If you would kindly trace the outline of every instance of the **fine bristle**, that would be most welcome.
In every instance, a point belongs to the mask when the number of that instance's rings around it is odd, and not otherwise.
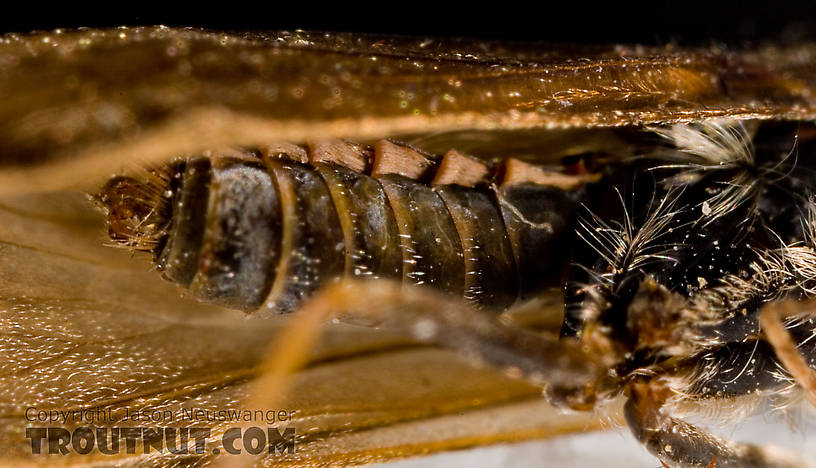
[[[651,130],[672,143],[673,148],[666,151],[659,152],[653,156],[668,162],[655,168],[680,170],[666,181],[670,186],[682,186],[697,182],[712,171],[729,171],[731,179],[723,182],[701,206],[704,215],[701,221],[708,223],[731,211],[744,202],[755,198],[760,192],[760,182],[764,179],[751,171],[756,165],[755,151],[750,130],[743,122],[725,119],[688,125],[679,124],[668,127],[656,127]]]
[[[166,170],[153,170],[147,169],[142,179],[120,176],[112,178],[94,198],[107,216],[108,236],[114,246],[140,251],[154,252],[160,247],[167,235],[170,222],[174,190],[171,186],[174,171]]]
[[[627,210],[623,197],[618,192],[624,215],[622,221],[609,223],[587,209],[588,217],[579,217],[577,234],[591,248],[596,251],[606,266],[598,271],[588,271],[591,277],[591,283],[579,286],[584,296],[581,306],[583,319],[597,318],[602,310],[608,306],[610,300],[615,294],[616,287],[648,265],[663,262],[673,263],[677,261],[671,255],[673,245],[664,241],[667,234],[671,233],[669,227],[681,209],[675,206],[681,189],[675,189],[670,191],[660,200],[640,226],[636,226]]]

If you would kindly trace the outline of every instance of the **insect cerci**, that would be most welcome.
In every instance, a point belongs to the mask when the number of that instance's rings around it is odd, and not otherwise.
[[[447,448],[549,435],[595,425],[601,410],[626,423],[635,438],[664,465],[682,467],[802,467],[803,457],[774,447],[721,439],[712,416],[726,406],[733,420],[763,408],[783,414],[802,398],[816,404],[816,323],[810,298],[816,290],[816,112],[816,47],[690,50],[617,46],[565,53],[529,45],[309,33],[227,33],[157,27],[5,35],[0,44],[0,211],[7,227],[0,231],[0,308],[8,363],[0,396],[1,442],[11,459],[37,464],[46,448],[81,463],[110,460],[138,464],[223,463],[354,464]],[[115,452],[105,441],[130,433],[144,450]],[[472,424],[468,415],[508,422],[487,427]],[[317,330],[330,321],[317,345]]]

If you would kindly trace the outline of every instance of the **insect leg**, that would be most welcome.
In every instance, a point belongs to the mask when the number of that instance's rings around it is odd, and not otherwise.
[[[633,434],[651,453],[671,466],[686,468],[702,468],[710,466],[716,456],[716,468],[775,468],[808,466],[806,462],[794,455],[770,446],[765,447],[723,440],[704,431],[686,422],[666,414],[663,407],[673,393],[669,387],[659,380],[633,382],[627,387],[628,399],[624,408],[624,415]]]
[[[349,280],[327,287],[306,304],[290,325],[293,335],[302,337],[280,349],[299,349],[298,354],[308,349],[302,342],[313,342],[318,332],[314,330],[323,321],[333,318],[369,326],[383,326],[409,335],[420,342],[438,345],[457,351],[476,364],[486,364],[543,387],[556,404],[577,409],[588,409],[594,405],[596,390],[595,386],[608,369],[606,353],[591,349],[590,345],[571,340],[563,340],[501,323],[496,317],[429,288],[407,287],[385,280]],[[301,359],[291,356],[285,359],[290,363]]]
[[[783,322],[785,318],[793,316],[800,316],[804,314],[813,315],[812,303],[808,303],[789,300],[772,303],[765,306],[760,314],[760,324],[765,338],[772,346],[778,358],[803,389],[812,405],[816,406],[816,372],[811,368]]]

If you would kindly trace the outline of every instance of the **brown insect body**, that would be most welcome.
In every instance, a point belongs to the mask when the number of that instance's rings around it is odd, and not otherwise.
[[[345,138],[363,141],[414,136],[478,154],[543,163],[595,151],[611,154],[612,165],[637,152],[640,140],[628,141],[617,133],[681,123],[679,135],[706,135],[697,128],[711,119],[807,121],[816,117],[816,47],[812,44],[744,49],[617,46],[582,48],[307,33],[228,33],[158,27],[6,35],[0,42],[0,194],[12,195],[53,190],[96,191],[106,178],[133,165],[155,167],[138,179],[118,177],[103,192],[114,242],[152,252],[164,275],[206,300],[239,309],[295,310],[304,296],[339,276],[394,277],[413,284],[432,276],[437,286],[491,305],[510,303],[516,294],[559,282],[564,250],[553,236],[572,227],[564,205],[574,206],[574,179],[507,161],[494,168],[449,152],[443,160],[382,140],[370,148],[333,141],[304,147],[266,142]],[[293,319],[325,317],[341,306],[385,313],[416,341],[456,349],[534,384],[513,395],[545,395],[558,406],[589,410],[616,394],[629,399],[624,412],[635,437],[671,466],[773,467],[802,465],[765,447],[724,441],[672,415],[679,399],[712,409],[737,396],[784,395],[801,386],[816,403],[812,332],[812,313],[801,305],[780,308],[773,300],[811,296],[813,245],[800,231],[785,192],[741,189],[791,184],[800,208],[812,187],[781,154],[790,150],[790,132],[757,164],[727,155],[725,172],[709,157],[679,159],[705,172],[678,174],[671,182],[691,185],[679,217],[706,230],[657,222],[674,212],[637,190],[639,220],[652,219],[652,247],[662,247],[663,234],[678,245],[695,238],[681,253],[649,251],[630,269],[605,260],[630,248],[638,229],[625,216],[601,209],[583,230],[590,248],[580,298],[567,308],[571,339],[529,332],[440,296],[414,294],[424,288],[392,288],[388,282],[358,282],[350,291],[331,287]],[[92,217],[69,219],[64,230],[42,241],[56,226],[37,229],[38,198],[23,208],[24,220],[5,207],[0,286],[10,340],[0,343],[9,360],[0,398],[6,423],[0,433],[14,457],[30,461],[22,414],[26,406],[133,407],[152,403],[182,406],[218,394],[237,404],[247,399],[234,379],[259,373],[255,366],[271,338],[272,320],[260,320],[238,331],[233,311],[178,299],[142,275],[119,275],[107,253],[73,247],[81,224]],[[353,442],[340,448],[336,435],[505,402],[517,382],[492,373],[484,380],[494,385],[471,393],[442,353],[409,361],[386,359],[378,382],[363,389],[347,369],[359,369],[357,360],[323,380],[339,392],[315,413],[351,401],[338,424],[304,422],[312,441],[327,444],[303,464],[359,463],[439,449],[543,435],[519,435],[514,426],[526,415],[514,413],[510,431],[434,441],[425,427],[403,431],[404,441],[386,434],[361,449]],[[756,200],[763,220],[783,221],[771,231],[791,234],[779,250],[770,241],[760,253],[744,242],[724,257],[716,253],[718,236],[744,227],[731,208],[752,210]],[[174,157],[228,145],[262,149],[259,156],[228,152],[163,166]],[[326,359],[380,349],[380,344],[359,348],[354,337]],[[442,370],[378,391],[377,385],[433,368],[438,361]],[[513,274],[501,276],[479,266],[511,251],[511,262],[494,262]],[[280,356],[302,364],[304,343],[297,341]],[[455,248],[416,258],[439,238]],[[412,390],[422,393],[410,406],[391,401]],[[203,327],[188,322],[206,313],[221,319]],[[482,212],[501,222],[502,229],[486,230]],[[173,464],[180,459],[163,453],[155,464]],[[396,363],[407,363],[408,372],[390,372]],[[700,252],[716,252],[701,263],[693,259]],[[353,384],[340,388],[334,383],[348,375]],[[457,404],[448,405],[449,391],[459,391]],[[703,219],[713,213],[724,230]],[[445,140],[463,135],[468,146]],[[675,198],[656,185],[663,201]],[[386,416],[372,421],[372,408]],[[371,407],[374,393],[385,402]]]
[[[323,286],[346,276],[354,277],[402,279],[406,284],[425,285],[465,298],[490,309],[503,310],[520,298],[530,298],[560,283],[573,237],[566,229],[578,204],[578,190],[564,190],[559,184],[575,189],[593,176],[547,172],[520,161],[505,162],[497,168],[451,150],[443,159],[423,154],[414,149],[388,141],[378,142],[375,150],[340,141],[314,145],[306,153],[309,163],[298,162],[299,152],[290,145],[283,154],[277,146],[258,157],[249,153],[215,153],[213,157],[188,158],[160,171],[166,176],[139,180],[115,177],[103,190],[100,197],[109,215],[109,237],[124,246],[153,252],[155,261],[165,278],[178,283],[203,300],[246,311],[291,312]]]

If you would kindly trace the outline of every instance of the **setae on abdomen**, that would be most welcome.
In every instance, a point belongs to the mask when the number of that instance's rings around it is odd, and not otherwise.
[[[277,144],[257,153],[230,151],[180,160],[159,169],[148,169],[142,178],[114,177],[98,196],[108,215],[108,234],[115,244],[153,253],[155,264],[165,278],[182,285],[202,300],[245,311],[292,312],[320,287],[344,277],[397,278],[410,285],[424,285],[465,298],[485,308],[503,310],[520,298],[527,298],[561,283],[574,235],[569,229],[579,200],[580,187],[593,177],[587,174],[571,175],[550,171],[512,159],[493,166],[453,151],[439,158],[404,145],[383,139],[371,148],[339,140],[304,147]]]

